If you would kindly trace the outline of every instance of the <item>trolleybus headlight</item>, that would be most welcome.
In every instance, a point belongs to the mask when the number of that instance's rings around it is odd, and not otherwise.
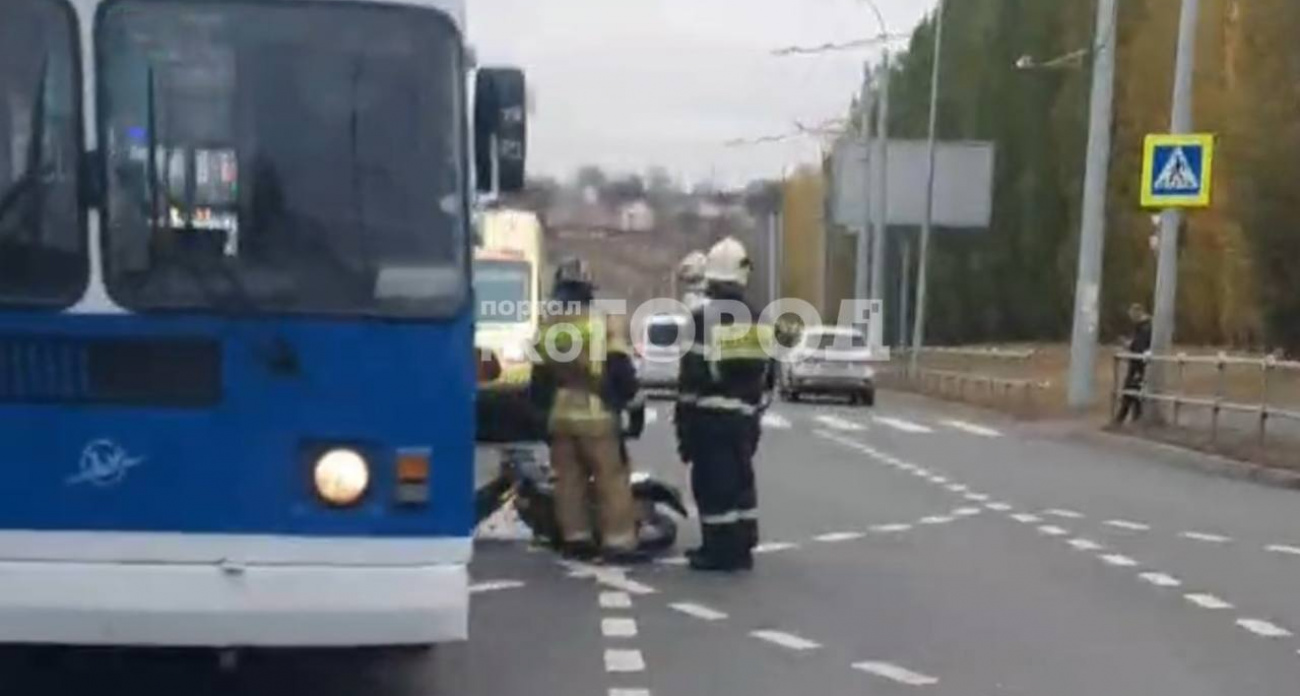
[[[319,496],[326,502],[333,505],[345,506],[354,504],[361,499],[368,487],[370,479],[369,467],[364,457],[355,451],[348,449],[334,449],[326,452],[317,460],[313,473],[314,485]]]

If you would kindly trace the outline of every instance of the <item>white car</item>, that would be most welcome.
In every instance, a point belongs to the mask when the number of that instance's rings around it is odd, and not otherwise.
[[[803,331],[797,344],[782,362],[778,387],[781,397],[788,401],[798,401],[804,394],[827,394],[847,396],[851,403],[875,406],[875,369],[873,365],[875,357],[864,334],[854,327],[816,326],[807,328]]]
[[[677,390],[681,353],[679,342],[684,335],[691,320],[689,316],[673,314],[656,314],[645,321],[635,345],[637,370],[640,383],[643,388],[651,391],[666,390],[673,391]]]

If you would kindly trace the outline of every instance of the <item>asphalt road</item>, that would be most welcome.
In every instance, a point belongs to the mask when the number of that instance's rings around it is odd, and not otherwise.
[[[1300,493],[1222,478],[1156,461],[1121,445],[1087,443],[1038,428],[886,394],[874,411],[829,404],[779,404],[769,417],[758,464],[764,544],[754,573],[723,577],[692,574],[674,560],[631,570],[567,566],[521,541],[482,541],[476,560],[471,642],[422,655],[253,655],[232,673],[218,673],[210,655],[41,652],[7,655],[1,666],[6,693],[251,693],[571,696],[579,694],[717,696],[857,694],[1246,696],[1295,695],[1300,687],[1300,545]],[[645,437],[631,450],[637,464],[680,484],[687,478],[675,460],[668,410],[661,403]]]

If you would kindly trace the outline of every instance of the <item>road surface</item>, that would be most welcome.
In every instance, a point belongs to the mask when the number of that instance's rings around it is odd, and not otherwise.
[[[43,651],[6,654],[3,678],[10,693],[245,693],[578,696],[772,696],[840,694],[1292,696],[1300,687],[1300,549],[1300,494],[1178,468],[1117,445],[1083,443],[1035,428],[885,393],[874,411],[831,404],[778,404],[769,416],[758,463],[764,544],[754,573],[729,578],[692,574],[676,559],[631,571],[566,565],[522,542],[482,541],[476,559],[471,642],[429,655],[251,655],[233,674],[218,673],[211,656]],[[637,464],[681,483],[686,475],[676,462],[667,407],[660,403],[644,439],[632,447]]]

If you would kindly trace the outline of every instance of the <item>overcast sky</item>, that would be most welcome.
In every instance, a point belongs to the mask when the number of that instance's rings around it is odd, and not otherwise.
[[[863,60],[877,60],[880,51],[867,49],[810,57],[772,57],[773,48],[860,39],[879,33],[875,18],[859,0],[469,0],[469,34],[483,64],[516,64],[527,70],[535,105],[531,129],[530,172],[568,177],[581,164],[594,163],[612,170],[642,172],[653,164],[662,166],[687,183],[711,178],[723,185],[779,176],[785,167],[816,160],[819,142],[809,138],[749,147],[725,147],[726,140],[788,133],[797,121],[811,125],[842,116],[861,81]],[[876,0],[893,32],[909,32],[933,6],[935,0]]]

